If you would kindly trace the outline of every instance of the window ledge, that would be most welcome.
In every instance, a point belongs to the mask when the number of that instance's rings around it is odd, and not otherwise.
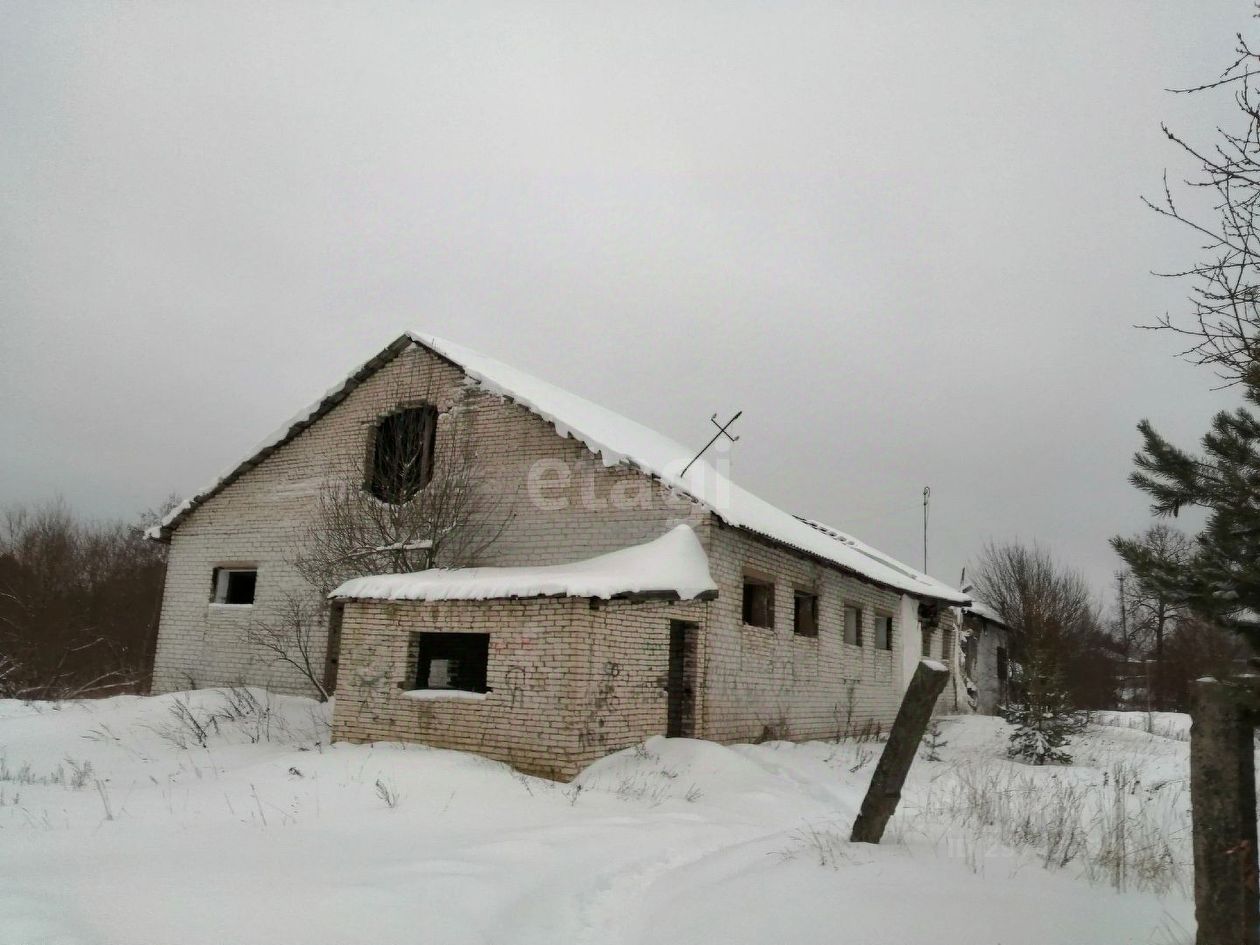
[[[255,605],[251,603],[244,604],[217,602],[209,602],[209,607],[216,610],[237,611],[252,609]]]
[[[401,695],[405,698],[418,701],[484,701],[489,694],[463,690],[439,689],[418,689],[402,691]]]

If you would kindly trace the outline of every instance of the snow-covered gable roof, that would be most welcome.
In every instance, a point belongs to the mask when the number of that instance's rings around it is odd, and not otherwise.
[[[683,523],[653,541],[569,564],[533,567],[482,567],[455,569],[433,569],[419,572],[362,577],[349,580],[329,595],[332,599],[437,601],[441,600],[477,600],[550,596],[585,597],[605,599],[630,596],[667,597],[685,600],[716,595],[717,587],[709,571],[707,556],[692,529]]]
[[[576,438],[598,456],[606,466],[629,465],[661,481],[665,485],[699,502],[726,524],[752,532],[824,560],[871,581],[905,593],[955,604],[968,604],[968,596],[835,530],[794,516],[740,488],[703,460],[692,464],[684,477],[681,473],[695,451],[636,422],[488,356],[431,335],[409,331],[327,393],[323,399],[302,412],[265,441],[249,460],[224,474],[219,480],[172,511],[150,534],[164,539],[193,509],[296,435],[333,407],[369,375],[414,342],[461,368],[472,384],[516,402],[550,423],[560,435]]]

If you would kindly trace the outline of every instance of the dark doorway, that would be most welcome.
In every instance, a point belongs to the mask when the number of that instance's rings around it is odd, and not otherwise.
[[[328,632],[325,655],[324,676],[324,688],[327,694],[331,695],[336,691],[341,640],[341,633],[344,605],[337,603],[331,605],[329,611]]]
[[[698,630],[697,624],[681,621],[670,621],[669,658],[667,682],[668,706],[666,737],[695,737],[695,703],[694,684],[696,672],[696,649]]]

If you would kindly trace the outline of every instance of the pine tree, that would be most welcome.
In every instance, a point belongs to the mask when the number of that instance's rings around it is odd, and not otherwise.
[[[1210,516],[1189,562],[1162,574],[1131,547],[1116,546],[1139,577],[1162,580],[1172,599],[1185,603],[1202,618],[1242,631],[1255,651],[1260,651],[1260,430],[1260,420],[1251,408],[1260,407],[1260,156],[1260,53],[1239,33],[1235,60],[1218,78],[1199,87],[1177,90],[1185,94],[1232,93],[1242,119],[1237,130],[1219,126],[1215,143],[1192,144],[1165,127],[1166,136],[1199,166],[1196,177],[1186,181],[1186,191],[1210,194],[1211,201],[1175,199],[1166,177],[1163,196],[1146,202],[1155,212],[1188,228],[1201,240],[1202,257],[1185,269],[1164,274],[1186,282],[1191,308],[1189,316],[1163,316],[1147,327],[1171,332],[1188,344],[1181,354],[1193,363],[1210,366],[1227,385],[1239,385],[1246,405],[1216,414],[1199,456],[1170,444],[1145,420],[1138,426],[1144,440],[1131,481],[1152,497],[1156,515],[1175,515],[1185,506],[1202,506]]]
[[[1145,420],[1139,426],[1145,444],[1133,459],[1137,468],[1130,478],[1133,484],[1153,498],[1152,511],[1159,516],[1175,515],[1185,506],[1197,506],[1209,511],[1205,528],[1196,540],[1195,551],[1184,564],[1155,560],[1123,539],[1114,544],[1138,577],[1157,583],[1172,599],[1188,604],[1196,613],[1244,633],[1255,652],[1260,650],[1257,616],[1260,612],[1260,418],[1247,407],[1218,413],[1202,440],[1202,455],[1194,455],[1169,443]],[[1253,407],[1260,407],[1260,364],[1248,371],[1243,385],[1246,402]]]

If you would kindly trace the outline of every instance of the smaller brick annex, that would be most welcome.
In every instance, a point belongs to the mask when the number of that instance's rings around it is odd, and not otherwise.
[[[567,780],[596,758],[662,733],[677,737],[704,737],[695,713],[700,631],[717,591],[702,546],[688,525],[680,525],[653,542],[567,566],[454,569],[355,579],[332,593],[342,605],[342,658],[334,717],[334,739],[351,741],[402,740],[480,753],[532,774]]]

